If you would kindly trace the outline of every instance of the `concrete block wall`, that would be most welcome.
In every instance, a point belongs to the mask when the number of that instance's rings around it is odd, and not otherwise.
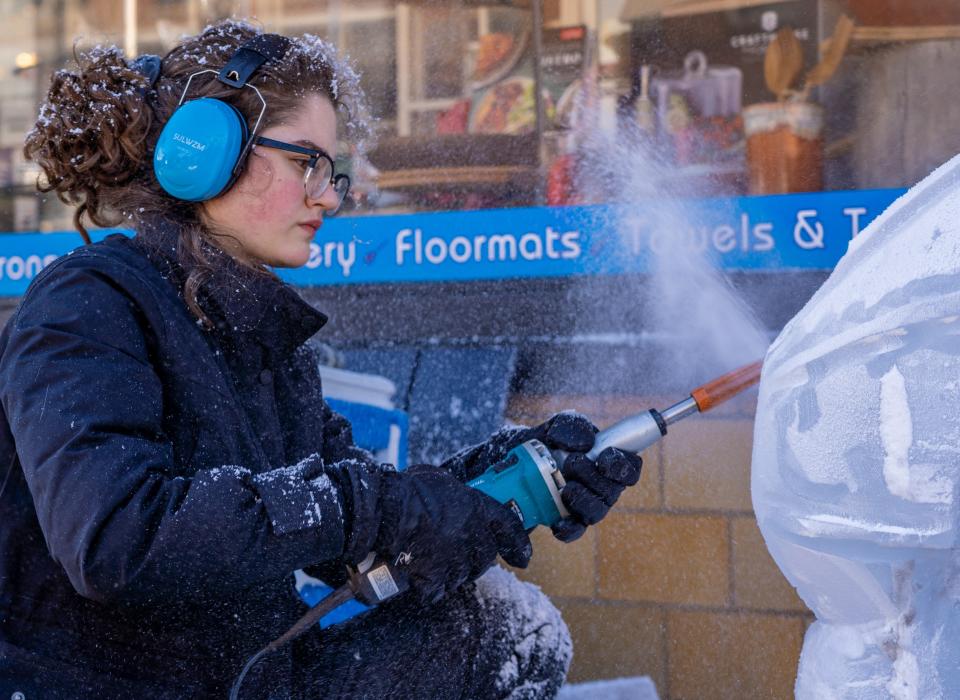
[[[731,698],[791,698],[804,631],[813,618],[767,552],[753,514],[750,493],[750,464],[756,392],[671,427],[667,438],[646,452],[641,483],[626,491],[610,515],[578,541],[567,545],[557,542],[547,530],[534,533],[534,556],[530,567],[517,575],[540,586],[563,612],[574,639],[574,656],[569,679],[579,681],[637,675],[651,676],[663,700],[727,700]],[[534,424],[565,408],[574,408],[590,416],[601,428],[646,407],[666,407],[677,397],[665,397],[511,396],[507,416],[517,423]]]

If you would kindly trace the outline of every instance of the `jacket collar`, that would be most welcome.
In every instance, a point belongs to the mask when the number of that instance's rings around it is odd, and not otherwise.
[[[205,244],[205,251],[215,273],[202,284],[197,296],[198,303],[214,325],[214,332],[242,346],[249,342],[255,342],[269,349],[286,353],[301,345],[327,323],[327,317],[302,299],[297,292],[274,275],[247,267],[213,245]],[[163,276],[169,278],[181,295],[189,270],[181,264],[178,254],[179,227],[173,222],[156,220],[140,228],[137,239]]]

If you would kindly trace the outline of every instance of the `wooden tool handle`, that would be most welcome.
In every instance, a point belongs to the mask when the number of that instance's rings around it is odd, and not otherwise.
[[[726,374],[696,389],[691,393],[691,397],[695,400],[701,413],[711,409],[759,381],[761,373],[762,361],[757,361]]]

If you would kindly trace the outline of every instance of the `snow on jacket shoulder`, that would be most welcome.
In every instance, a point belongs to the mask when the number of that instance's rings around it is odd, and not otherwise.
[[[352,443],[349,425],[323,403],[313,357],[302,344],[326,320],[276,279],[243,288],[244,320],[211,297],[219,332],[200,328],[169,279],[136,241],[113,237],[58,260],[36,278],[0,338],[0,465],[10,465],[0,479],[0,593],[0,637],[43,652],[45,627],[86,637],[66,654],[85,656],[118,640],[148,654],[232,657],[275,636],[303,611],[288,584],[293,570],[337,558],[344,552],[344,497],[324,468],[340,460],[366,458]]]

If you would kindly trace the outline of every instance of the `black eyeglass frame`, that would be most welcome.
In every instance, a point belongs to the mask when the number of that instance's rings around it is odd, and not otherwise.
[[[343,188],[340,197],[340,206],[346,198],[351,183],[349,175],[342,173],[335,173],[335,164],[330,155],[323,151],[281,141],[262,136],[255,136],[254,144],[307,156],[308,169],[304,175],[304,188],[312,172],[321,158],[327,161],[330,166],[331,176],[327,186],[333,186],[335,192],[340,193],[340,188]],[[320,196],[327,190],[325,188]]]

